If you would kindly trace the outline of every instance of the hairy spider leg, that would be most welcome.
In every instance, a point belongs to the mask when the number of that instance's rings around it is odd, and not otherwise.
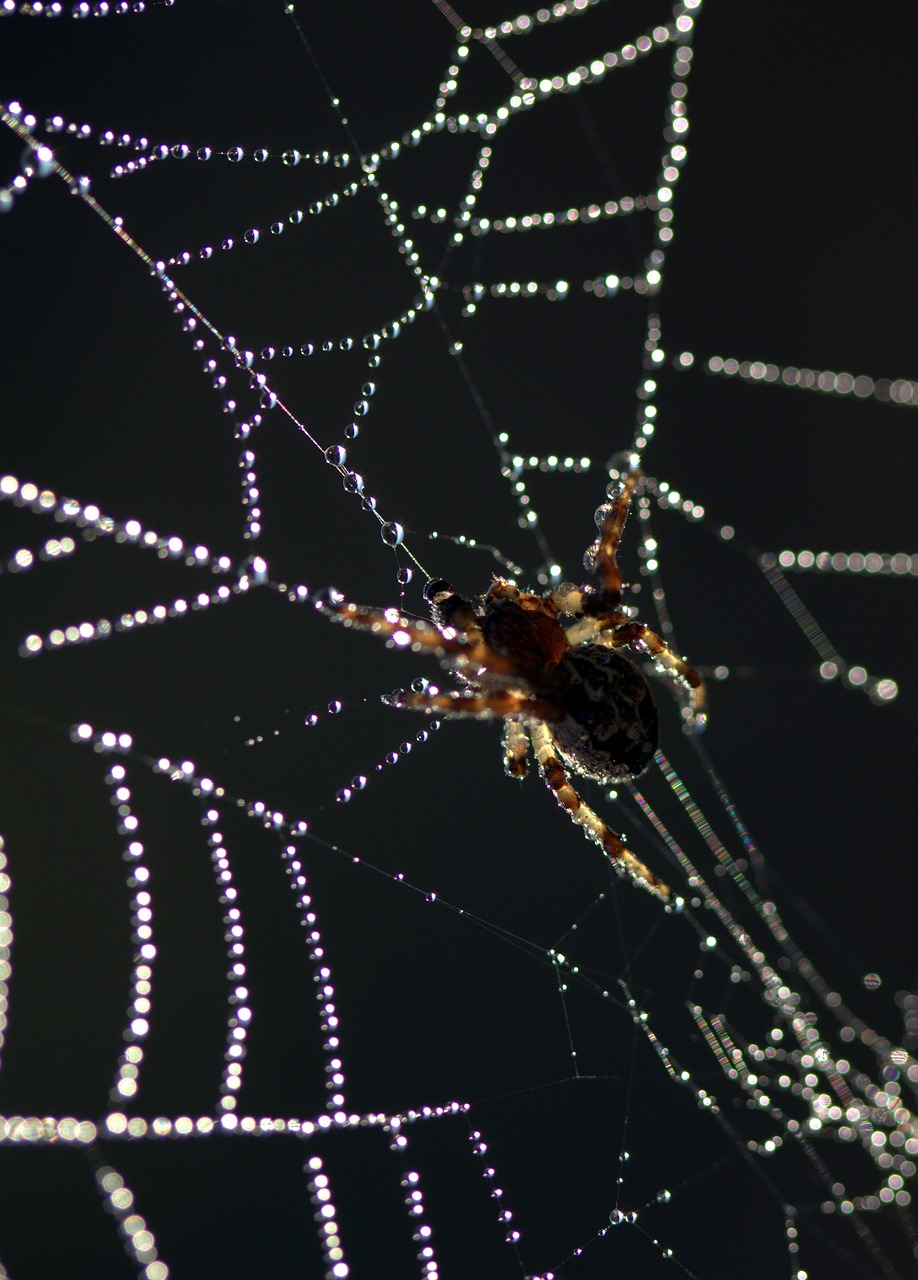
[[[398,690],[382,696],[382,701],[387,705],[402,709],[408,708],[451,717],[504,718],[515,716],[535,722],[545,720],[558,722],[564,718],[564,711],[553,702],[502,689],[480,689],[469,691],[451,691],[444,694]]]
[[[570,783],[566,772],[557,754],[550,730],[544,725],[534,723],[528,727],[540,772],[547,785],[553,792],[560,806],[566,810],[573,821],[583,829],[585,835],[600,847],[620,875],[629,877],[637,884],[664,901],[671,901],[670,887],[659,879],[622,841],[579,796]]]
[[[505,774],[509,777],[519,779],[526,777],[529,767],[528,760],[529,738],[525,725],[516,720],[508,719],[504,721],[503,734],[503,753]]]
[[[510,661],[488,648],[477,628],[467,633],[445,634],[430,623],[405,617],[393,609],[381,609],[358,605],[348,602],[322,602],[316,605],[321,612],[346,625],[369,631],[415,651],[425,651],[452,661],[462,668],[471,667],[483,668],[501,675],[512,675],[516,669]]]
[[[599,636],[598,641],[615,649],[638,643],[644,646],[654,659],[658,663],[671,673],[689,691],[689,705],[696,728],[701,728],[705,720],[706,704],[706,688],[702,677],[695,669],[674,653],[656,633],[641,622],[629,622],[617,626]]]
[[[617,496],[599,511],[604,514],[599,527],[599,538],[595,545],[594,558],[595,572],[602,584],[603,603],[611,610],[620,607],[621,601],[622,577],[621,570],[617,562],[617,551],[636,485],[643,475],[639,468],[628,473]]]

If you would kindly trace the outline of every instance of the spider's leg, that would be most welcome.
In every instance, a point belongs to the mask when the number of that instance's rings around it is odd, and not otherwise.
[[[537,723],[528,727],[542,777],[562,808],[566,809],[573,821],[582,827],[586,836],[594,841],[604,852],[620,875],[627,875],[637,884],[664,901],[671,900],[671,891],[623,842],[576,793],[558,756],[548,728]]]
[[[544,720],[559,721],[564,718],[564,711],[555,703],[502,689],[469,691],[453,691],[446,693],[422,693],[405,690],[399,690],[382,696],[382,701],[387,705],[402,709],[407,708],[450,717],[504,718],[518,716],[525,720],[539,721]]]
[[[702,677],[694,668],[675,654],[655,632],[641,622],[629,622],[616,627],[599,638],[599,642],[607,644],[612,648],[618,648],[637,643],[643,646],[658,664],[671,673],[688,691],[692,723],[696,729],[702,729],[706,718],[706,688]]]
[[[370,631],[388,640],[392,645],[409,648],[416,652],[424,651],[453,660],[459,668],[482,667],[498,674],[513,674],[515,668],[509,660],[491,651],[485,644],[477,628],[466,633],[444,632],[433,625],[422,620],[408,618],[392,608],[382,609],[358,605],[350,602],[321,600],[316,604],[320,612],[345,625]]]
[[[634,491],[643,473],[636,468],[625,475],[622,485],[616,497],[598,509],[596,519],[599,534],[598,538],[587,551],[586,559],[602,584],[602,604],[611,611],[619,607],[621,602],[622,575],[616,555]]]
[[[508,777],[522,779],[527,775],[529,766],[528,758],[529,738],[525,725],[518,720],[506,719],[504,723],[503,736],[503,752],[504,770]]]

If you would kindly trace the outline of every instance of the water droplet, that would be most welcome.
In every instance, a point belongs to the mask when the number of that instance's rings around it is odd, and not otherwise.
[[[355,439],[359,434],[359,428],[358,424],[352,422],[345,427],[344,433],[346,438],[351,439]]]
[[[231,148],[226,152],[227,160],[233,163],[238,163],[243,159],[244,153],[243,148],[236,146],[238,147]]]
[[[300,152],[294,149],[294,150],[285,151],[282,155],[282,163],[287,166],[294,166],[299,164],[302,158]]]
[[[52,172],[54,163],[54,154],[50,147],[41,144],[36,147],[27,147],[23,153],[20,162],[23,169],[38,178],[46,177]]]
[[[396,547],[402,544],[404,537],[404,530],[402,526],[395,522],[386,522],[381,528],[380,535],[385,544],[391,547]]]
[[[367,382],[362,385],[361,391],[362,395],[366,397],[372,396],[375,392],[376,388],[375,383],[371,382]]]
[[[877,990],[882,984],[882,978],[877,972],[870,972],[863,977],[862,981],[865,988],[870,991]]]
[[[314,727],[318,723],[319,719],[318,715],[315,713],[311,713],[304,722],[305,726]]]
[[[607,469],[613,477],[621,477],[630,475],[640,467],[640,459],[637,453],[628,450],[611,455],[606,464]],[[621,481],[613,478],[606,487],[606,495],[613,500],[618,497],[621,491]]]
[[[330,715],[335,715],[340,713],[344,705],[338,700],[333,700],[328,703],[327,710]]]
[[[363,790],[367,784],[367,778],[363,775],[356,775],[351,782],[351,787],[355,790]]]
[[[401,585],[406,585],[411,582],[413,575],[413,571],[407,567],[403,567],[398,569],[396,576],[397,582]]]
[[[343,465],[346,459],[346,452],[343,446],[338,445],[328,446],[324,454],[326,460],[330,465],[337,466]]]
[[[400,754],[405,755],[410,754],[412,749],[412,744],[406,741],[400,744],[399,749]]]
[[[310,342],[304,342],[300,348],[301,355],[310,356],[314,353],[314,345]]]
[[[348,803],[352,797],[352,791],[348,788],[343,788],[336,794],[336,801],[339,803]]]
[[[257,243],[259,236],[259,232],[257,228],[250,228],[244,232],[244,239],[246,243],[251,244]]]
[[[361,492],[364,486],[364,478],[359,473],[351,472],[346,474],[343,480],[343,485],[346,491],[352,493],[357,493]]]

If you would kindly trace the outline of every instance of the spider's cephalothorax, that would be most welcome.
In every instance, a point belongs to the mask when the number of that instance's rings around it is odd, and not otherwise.
[[[542,595],[524,592],[507,579],[496,578],[484,598],[474,601],[463,598],[445,580],[430,580],[425,589],[434,624],[408,619],[396,611],[367,608],[338,600],[322,600],[318,607],[339,621],[384,635],[389,642],[434,654],[458,678],[461,688],[446,693],[401,691],[385,696],[387,704],[453,717],[501,718],[504,723],[504,765],[509,777],[525,777],[530,742],[543,778],[572,819],[599,845],[616,869],[666,901],[671,891],[580,798],[568,779],[568,771],[605,783],[625,781],[642,773],[652,761],[657,745],[657,713],[647,680],[620,651],[627,646],[649,654],[686,692],[685,716],[698,729],[704,722],[704,686],[700,676],[644,624],[632,620],[621,604],[622,579],[615,555],[630,502],[641,473],[634,468],[595,515],[599,536],[586,555],[600,586],[563,585]]]

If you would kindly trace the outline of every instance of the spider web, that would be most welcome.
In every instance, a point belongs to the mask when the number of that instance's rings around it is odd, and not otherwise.
[[[269,13],[252,5],[4,6],[4,341],[2,894],[1,1263],[14,1280],[71,1270],[96,1276],[557,1276],[906,1276],[913,1263],[915,1009],[908,935],[916,889],[906,792],[915,701],[905,657],[914,622],[911,445],[918,394],[902,322],[915,261],[901,174],[909,172],[907,38],[879,7],[858,28],[833,14],[571,2],[521,15],[436,2]],[[532,777],[520,787],[502,778],[496,725],[433,722],[381,706],[378,695],[420,677],[449,683],[432,662],[328,625],[310,605],[321,589],[423,615],[423,580],[443,576],[471,595],[502,571],[536,587],[576,577],[619,451],[638,447],[649,480],[624,533],[630,604],[708,676],[712,719],[704,739],[688,738],[661,683],[662,753],[654,770],[618,795],[583,792],[684,901],[675,913],[618,879]]]

